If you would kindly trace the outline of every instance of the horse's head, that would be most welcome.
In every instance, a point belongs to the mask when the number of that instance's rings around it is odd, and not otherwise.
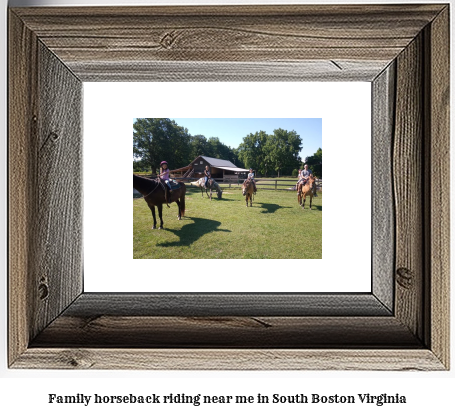
[[[316,191],[316,187],[315,183],[316,177],[314,177],[311,173],[310,176],[309,176],[307,184],[309,185],[310,189],[311,189],[315,192]]]
[[[242,192],[243,196],[245,196],[247,192],[248,186],[248,185],[247,181],[245,181],[242,186]]]
[[[217,192],[217,196],[219,200],[220,199],[222,198],[222,190],[219,188]]]

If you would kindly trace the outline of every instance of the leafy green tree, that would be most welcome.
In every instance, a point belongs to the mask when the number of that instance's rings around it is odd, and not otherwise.
[[[273,135],[270,135],[264,148],[264,159],[270,172],[274,170],[280,175],[290,175],[293,169],[298,169],[301,163],[301,159],[299,153],[302,148],[302,141],[299,135],[294,130],[290,131],[282,129],[275,129]]]
[[[133,162],[139,160],[142,162],[142,166],[150,169],[155,174],[161,161],[166,159],[170,164],[170,168],[184,165],[187,161],[190,148],[188,131],[171,120],[166,118],[138,118],[133,125]]]
[[[239,145],[238,150],[238,155],[243,165],[247,168],[253,168],[253,170],[257,171],[264,174],[265,169],[264,150],[268,140],[268,135],[264,131],[260,131],[255,133],[251,133],[243,138],[243,142]]]
[[[208,147],[208,151],[207,156],[213,157],[226,160],[233,162],[235,155],[234,151],[228,146],[221,142],[218,137],[210,137],[207,142]]]
[[[196,135],[190,137],[190,155],[189,160],[187,164],[189,163],[197,157],[201,155],[208,155],[209,147],[206,137],[202,135]]]
[[[144,162],[141,160],[133,160],[133,172],[140,172],[147,171],[149,168],[149,166],[146,166]]]
[[[322,178],[322,150],[320,147],[312,156],[306,157],[305,162],[308,166],[308,168],[312,171],[314,175],[320,178]]]

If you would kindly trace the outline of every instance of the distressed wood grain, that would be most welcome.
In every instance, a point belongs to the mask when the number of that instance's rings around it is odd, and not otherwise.
[[[98,314],[85,317],[76,317],[64,314],[39,334],[31,343],[31,347],[96,347],[101,344],[106,347],[143,348],[149,349],[158,348],[253,348],[257,349],[272,348],[282,348],[299,349],[320,347],[331,348],[399,348],[422,348],[421,344],[415,336],[393,317],[276,317],[260,316],[238,317],[227,316],[211,317],[195,317],[190,315],[185,317],[121,316],[111,316],[107,314]]]
[[[225,62],[192,61],[188,62],[168,61],[101,61],[78,61],[71,64],[72,69],[83,82],[112,82],[128,80],[136,82],[299,82],[303,80],[307,82],[336,81],[371,82],[387,65],[389,61],[378,60],[366,61],[336,60],[309,60],[290,62]]]
[[[393,311],[394,301],[393,279],[395,262],[395,220],[392,172],[392,153],[394,133],[395,93],[395,81],[396,71],[394,61],[383,72],[378,75],[372,84],[372,226],[372,290],[374,294],[389,310]]]
[[[377,61],[383,70],[441,9],[438,5],[401,6],[364,6],[340,5],[335,9],[329,6],[300,5],[296,6],[193,7],[175,8],[164,7],[102,8],[92,7],[89,16],[76,8],[13,9],[32,30],[36,31],[42,42],[57,55],[83,80],[94,79],[82,77],[93,69],[93,62],[111,62],[116,66],[128,63],[183,61],[188,62],[298,62],[312,59],[319,67],[319,73],[333,61]]]
[[[9,330],[8,358],[10,363],[26,350],[30,337],[30,327],[34,318],[34,302],[37,296],[37,288],[29,278],[34,261],[33,252],[34,188],[32,184],[36,183],[36,158],[34,142],[36,140],[37,128],[36,124],[38,111],[37,98],[38,100],[37,86],[36,35],[26,27],[22,21],[13,14],[10,14],[9,27],[9,36],[24,47],[16,47],[13,43],[9,43],[9,80],[8,97],[10,102],[8,132],[8,181],[9,197],[8,206],[9,216],[8,220],[9,238],[8,267],[9,271],[8,288],[8,298],[9,310],[8,314]]]
[[[63,311],[82,291],[82,153],[82,84],[60,61],[48,48],[39,42],[38,46],[39,76],[39,108],[36,159],[37,168],[35,182],[35,236],[34,251],[35,263],[32,277],[38,288],[38,292],[32,336],[36,335]]]
[[[337,294],[291,294],[231,293],[216,294],[208,293],[175,293],[171,294],[161,293],[140,293],[136,294],[118,293],[84,293],[77,298],[65,312],[64,315],[86,318],[103,314],[113,316],[193,316],[198,317],[237,316],[247,317],[252,315],[273,316],[391,316],[392,312],[379,301],[374,294],[369,293]]]
[[[423,37],[421,33],[400,55],[397,59],[397,79],[395,125],[395,132],[393,148],[393,184],[394,188],[396,232],[395,279],[395,301],[396,305],[395,314],[416,336],[423,339],[423,283],[424,279],[423,260],[423,214],[422,210],[423,190],[423,104],[422,100],[423,92],[422,56],[423,46]]]
[[[333,349],[285,350],[275,349],[253,350],[231,349],[176,349],[172,348],[160,349],[124,349],[84,348],[29,348],[13,366],[19,369],[41,368],[58,369],[93,369],[128,370],[132,369],[143,370],[368,370],[381,371],[385,370],[404,371],[427,371],[444,370],[444,367],[430,350],[355,350]]]
[[[450,322],[449,318],[450,312],[450,150],[450,70],[449,37],[450,26],[448,6],[431,23],[427,48],[427,52],[430,56],[427,74],[431,77],[426,81],[429,89],[429,99],[426,113],[427,125],[424,147],[425,153],[431,155],[426,158],[428,175],[427,204],[428,251],[426,257],[429,274],[425,284],[428,288],[426,305],[429,312],[429,344],[436,355],[446,366],[450,367]]]

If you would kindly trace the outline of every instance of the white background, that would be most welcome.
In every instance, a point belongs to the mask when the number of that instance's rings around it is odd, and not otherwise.
[[[371,292],[371,163],[371,83],[264,83],[84,83],[84,291],[163,292],[180,291],[203,292]],[[324,163],[323,214],[323,259],[301,260],[246,260],[214,259],[174,260],[132,259],[133,243],[133,223],[131,190],[132,128],[133,117],[239,118],[322,118]],[[169,261],[177,262],[185,270],[206,269],[217,270],[212,273],[195,273],[189,279],[187,274],[166,272],[171,268]],[[108,175],[111,187],[101,190],[91,178],[101,174]],[[349,177],[356,185],[347,184],[343,177],[354,162],[357,175]],[[298,244],[301,236],[297,233],[291,237]],[[256,197],[264,200],[268,192],[263,192]],[[245,206],[238,204],[237,208],[240,215]],[[150,233],[167,231],[149,229]],[[248,97],[255,97],[253,106]]]
[[[85,408],[67,406],[63,407],[47,405],[47,393],[73,394],[78,393],[94,394],[153,393],[180,392],[191,393],[198,391],[208,394],[251,394],[272,392],[281,394],[310,393],[345,393],[353,394],[365,392],[376,393],[399,393],[407,395],[409,404],[405,405],[375,407],[331,405],[318,407],[312,406],[226,407],[200,407],[196,409],[177,407],[179,413],[183,409],[191,413],[251,413],[259,410],[263,413],[275,413],[303,414],[347,414],[386,413],[391,415],[407,413],[433,413],[448,414],[454,411],[453,392],[455,386],[454,371],[425,373],[408,372],[404,373],[388,372],[324,372],[288,371],[274,372],[216,371],[212,372],[190,371],[138,372],[96,371],[52,371],[10,370],[6,368],[6,200],[6,1],[2,0],[2,7],[0,11],[2,34],[0,41],[1,54],[3,63],[0,67],[0,126],[1,130],[0,171],[0,189],[4,202],[0,203],[1,215],[0,226],[1,240],[0,261],[2,265],[1,296],[2,311],[0,345],[0,382],[0,409],[4,414],[17,413],[75,414],[88,413],[98,414],[137,413],[151,414],[155,412],[163,414],[176,412],[176,407],[145,408],[113,407],[106,406],[100,410],[94,406]],[[68,5],[95,4],[88,0],[73,1],[69,0],[11,0],[10,5],[43,5],[55,4]],[[125,2],[111,0],[98,0],[96,4],[121,4]],[[196,1],[167,1],[173,4],[201,3]],[[136,4],[154,4],[154,2],[135,0]],[[285,3],[305,3],[290,0]],[[325,1],[322,3],[339,3],[336,1]],[[453,234],[455,221],[451,220]],[[455,332],[452,318],[452,333]],[[375,3],[385,3],[381,0]]]

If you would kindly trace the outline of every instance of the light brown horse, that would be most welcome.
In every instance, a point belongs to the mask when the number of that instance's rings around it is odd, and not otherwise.
[[[298,202],[300,206],[304,209],[305,207],[306,196],[309,195],[310,197],[310,211],[312,207],[312,202],[313,196],[315,192],[315,182],[316,178],[311,175],[311,173],[305,185],[301,183],[299,183],[297,190],[298,198]]]
[[[133,188],[140,192],[142,194],[152,213],[154,223],[152,229],[156,229],[157,222],[155,212],[155,206],[157,207],[160,221],[160,225],[159,230],[164,228],[162,216],[162,205],[174,202],[178,205],[178,220],[181,220],[181,217],[185,215],[185,201],[186,187],[183,182],[177,182],[182,186],[178,189],[172,191],[168,200],[166,198],[166,193],[168,192],[167,185],[160,181],[160,179],[154,180],[138,176],[133,174]]]
[[[254,186],[251,180],[247,179],[248,180],[245,180],[242,186],[242,192],[243,196],[246,196],[245,201],[246,199],[246,205],[248,208],[248,200],[250,200],[250,207],[252,207],[253,196],[254,192]]]

